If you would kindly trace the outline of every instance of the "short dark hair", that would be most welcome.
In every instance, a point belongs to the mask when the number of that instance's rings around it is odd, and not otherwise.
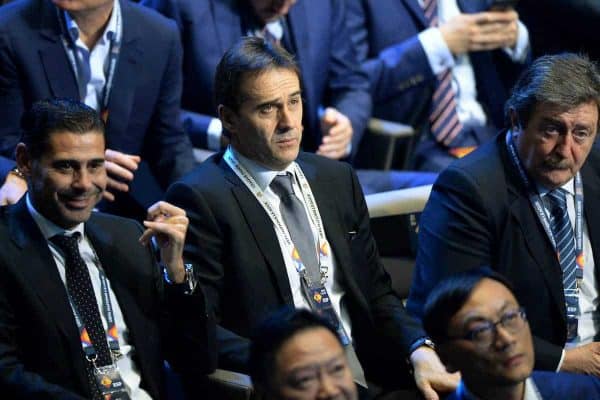
[[[536,104],[547,103],[569,109],[590,101],[594,101],[600,110],[600,73],[597,65],[586,56],[572,53],[559,54],[542,56],[535,60],[521,75],[514,86],[510,97],[505,104],[505,122],[507,126],[511,127],[511,110],[515,110],[519,119],[519,123],[525,128],[532,114]]]
[[[448,329],[450,321],[455,314],[460,310],[467,301],[475,287],[485,278],[492,279],[506,286],[510,292],[514,294],[512,285],[507,278],[487,267],[481,267],[451,276],[442,281],[432,290],[427,299],[424,307],[423,326],[430,338],[436,343],[444,343],[448,337]]]
[[[21,119],[21,131],[22,129],[21,141],[26,145],[29,156],[33,159],[39,159],[46,150],[47,143],[51,134],[56,132],[63,131],[71,133],[81,134],[93,132],[104,135],[105,130],[105,126],[97,111],[86,105],[78,101],[70,99],[50,99],[35,102],[23,115]]]
[[[297,309],[287,306],[268,316],[258,327],[252,337],[249,365],[250,373],[253,383],[264,388],[269,387],[272,375],[275,370],[275,359],[278,352],[284,344],[284,343],[297,334],[310,329],[323,328],[331,332],[342,346],[341,341],[335,329],[330,323],[314,313],[305,309]]]
[[[221,59],[217,67],[214,82],[215,101],[217,105],[222,104],[236,111],[244,100],[241,96],[240,89],[243,81],[250,76],[255,76],[265,71],[278,68],[292,70],[300,78],[300,70],[292,55],[280,46],[258,37],[243,37],[228,50]]]

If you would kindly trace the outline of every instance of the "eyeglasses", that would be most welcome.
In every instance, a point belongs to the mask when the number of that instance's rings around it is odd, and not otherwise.
[[[453,337],[448,338],[453,340],[462,339],[473,341],[480,345],[485,346],[491,345],[495,338],[497,333],[497,326],[501,325],[504,330],[512,334],[516,333],[524,327],[527,322],[525,308],[520,308],[518,309],[509,311],[503,314],[498,321],[494,322],[490,321],[484,321],[480,323],[478,327],[470,330],[463,336]]]

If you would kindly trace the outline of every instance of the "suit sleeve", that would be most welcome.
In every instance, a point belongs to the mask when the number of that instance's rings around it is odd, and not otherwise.
[[[5,285],[8,280],[2,279],[0,283],[0,384],[3,398],[70,400],[85,400],[81,396],[58,385],[49,382],[40,375],[27,369],[20,358],[17,342],[18,332],[20,328],[17,323],[14,310],[7,296],[8,291]]]
[[[0,31],[0,139],[0,152],[3,177],[4,175],[4,167],[8,165],[9,159],[14,159],[14,151],[20,137],[20,118],[24,110],[24,101],[19,78],[18,69],[14,62],[9,37],[9,33]]]
[[[391,279],[381,263],[374,238],[370,229],[370,221],[367,206],[355,173],[351,170],[351,183],[353,190],[353,199],[357,217],[357,235],[352,241],[352,254],[355,259],[361,259],[354,251],[364,252],[368,269],[367,277],[370,281],[368,287],[367,301],[371,310],[377,332],[388,343],[402,355],[407,356],[409,347],[419,338],[425,336],[425,332],[423,331],[419,322],[408,314],[403,305],[401,300],[392,288]]]
[[[209,115],[202,114],[186,109],[181,109],[180,119],[184,132],[188,135],[194,147],[208,149],[208,128],[211,122],[216,117]],[[139,3],[157,11],[167,17],[175,21],[177,25],[183,45],[186,43],[189,27],[184,24],[185,16],[190,12],[188,3],[175,0],[143,0]]]
[[[481,196],[481,189],[472,178],[457,168],[450,167],[440,175],[435,184],[419,224],[419,245],[414,276],[407,304],[408,311],[417,318],[422,318],[424,305],[431,290],[446,277],[471,269],[487,266],[493,267],[493,256],[495,249],[489,213]],[[561,357],[562,348],[538,337],[534,337],[534,343],[537,369],[555,370]]]
[[[376,54],[369,48],[369,36],[375,28],[368,25],[366,15],[367,11],[363,0],[347,0],[348,8],[347,24],[350,32],[350,37],[358,52],[358,57],[363,69],[369,76],[373,98],[375,103],[385,102],[391,98],[402,96],[407,96],[407,101],[412,101],[408,98],[418,95],[414,90],[423,91],[428,95],[436,81],[423,48],[417,35],[409,37],[382,50]],[[398,116],[397,120],[408,121],[410,116]]]
[[[147,136],[151,139],[145,144],[149,155],[148,159],[154,174],[163,188],[167,187],[194,167],[194,160],[190,141],[183,131],[180,120],[180,106],[182,87],[182,47],[174,22],[169,21],[167,32],[170,36],[170,47],[165,55],[168,59],[166,69],[162,72],[159,98],[157,102],[151,124],[152,132]]]
[[[358,61],[356,52],[352,44],[345,21],[346,12],[345,0],[334,0],[332,6],[332,19],[330,28],[332,40],[330,54],[330,64],[328,84],[330,97],[330,105],[336,108],[350,119],[353,128],[352,147],[352,157],[356,154],[371,114],[372,103],[369,91],[369,82]]]
[[[201,194],[185,184],[175,183],[167,193],[165,200],[186,210],[189,221],[189,226],[184,253],[185,261],[198,266],[197,270],[199,282],[206,294],[209,313],[213,313],[216,317],[217,324],[220,322],[221,308],[221,295],[224,291],[225,277],[225,267],[223,261],[227,247],[223,234],[216,221],[207,203]],[[222,327],[217,325],[217,337],[220,367],[229,368],[238,371],[246,371],[249,357],[250,340]]]

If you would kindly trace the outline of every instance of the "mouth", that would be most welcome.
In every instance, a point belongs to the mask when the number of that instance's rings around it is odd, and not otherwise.
[[[276,140],[276,144],[279,146],[284,146],[284,147],[296,145],[298,143],[298,139],[295,137],[285,137],[283,138],[279,138]]]
[[[506,368],[514,368],[521,364],[524,360],[525,357],[524,354],[517,354],[517,355],[510,357],[504,361],[503,362],[503,366]]]
[[[77,195],[59,194],[59,198],[61,201],[67,208],[75,210],[82,210],[87,208],[91,205],[95,205],[99,193],[96,192],[83,195]]]

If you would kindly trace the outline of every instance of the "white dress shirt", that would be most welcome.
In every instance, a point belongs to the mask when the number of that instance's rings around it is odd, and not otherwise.
[[[60,234],[71,235],[76,232],[80,232],[79,250],[88,268],[99,310],[102,310],[102,304],[100,276],[101,264],[84,231],[84,223],[79,224],[75,228],[68,230],[59,227],[39,213],[34,207],[30,200],[29,194],[26,194],[26,201],[29,212],[44,236],[55,261],[60,277],[66,288],[66,281],[65,260],[61,250],[48,240],[54,236]],[[116,363],[125,384],[132,400],[151,400],[150,395],[140,387],[141,377],[139,369],[135,366],[132,357],[135,350],[129,342],[129,332],[117,299],[112,289],[110,281],[107,280],[110,299],[118,332],[120,350],[123,356]],[[108,328],[104,313],[100,312],[104,330]]]
[[[475,74],[468,53],[454,57],[444,40],[438,27],[433,27],[420,32],[418,36],[432,70],[436,76],[450,67],[452,70],[452,86],[456,95],[457,109],[458,118],[463,124],[479,126],[484,126],[487,122],[487,117],[481,105],[477,100],[477,92]],[[518,20],[518,30],[516,47],[503,49],[514,62],[525,62],[529,46],[529,36],[527,28]],[[456,0],[438,0],[438,14],[439,26],[461,13]],[[423,0],[419,0],[419,4],[423,5]]]
[[[64,11],[65,20],[68,33],[75,44],[75,53],[76,57],[75,61],[75,73],[81,98],[84,103],[95,110],[100,111],[103,106],[101,103],[109,69],[109,54],[112,40],[116,38],[117,32],[122,29],[121,12],[119,1],[115,0],[112,13],[107,25],[103,33],[91,51],[79,37],[79,28],[75,20],[73,20],[68,12]],[[73,53],[71,50],[66,51]]]
[[[262,190],[280,219],[283,220],[279,210],[280,198],[268,187],[276,175],[289,172],[294,176],[293,183],[293,189],[296,196],[303,204],[307,215],[310,215],[307,207],[302,196],[302,192],[294,173],[294,169],[295,161],[282,171],[274,171],[258,164],[241,155],[230,146],[227,151],[231,151],[234,156],[248,171]],[[342,301],[345,292],[344,288],[339,285],[338,273],[334,256],[329,258],[331,262],[328,266],[328,277],[324,285],[329,295],[333,307],[336,313],[340,318],[344,328],[349,337],[351,337],[351,324],[347,309]],[[310,305],[304,295],[301,286],[300,277],[295,267],[291,256],[285,249],[285,240],[276,228],[275,230],[282,253],[295,307],[300,308],[310,309]],[[318,232],[311,218],[308,218],[312,229],[316,247],[318,237]],[[330,249],[332,256],[334,249]]]
[[[525,380],[525,384],[523,400],[543,400],[543,399],[535,383],[531,377],[529,377]],[[457,391],[463,395],[459,399],[470,400],[481,400],[471,392],[468,389],[464,384],[465,383],[461,380],[457,389]]]

